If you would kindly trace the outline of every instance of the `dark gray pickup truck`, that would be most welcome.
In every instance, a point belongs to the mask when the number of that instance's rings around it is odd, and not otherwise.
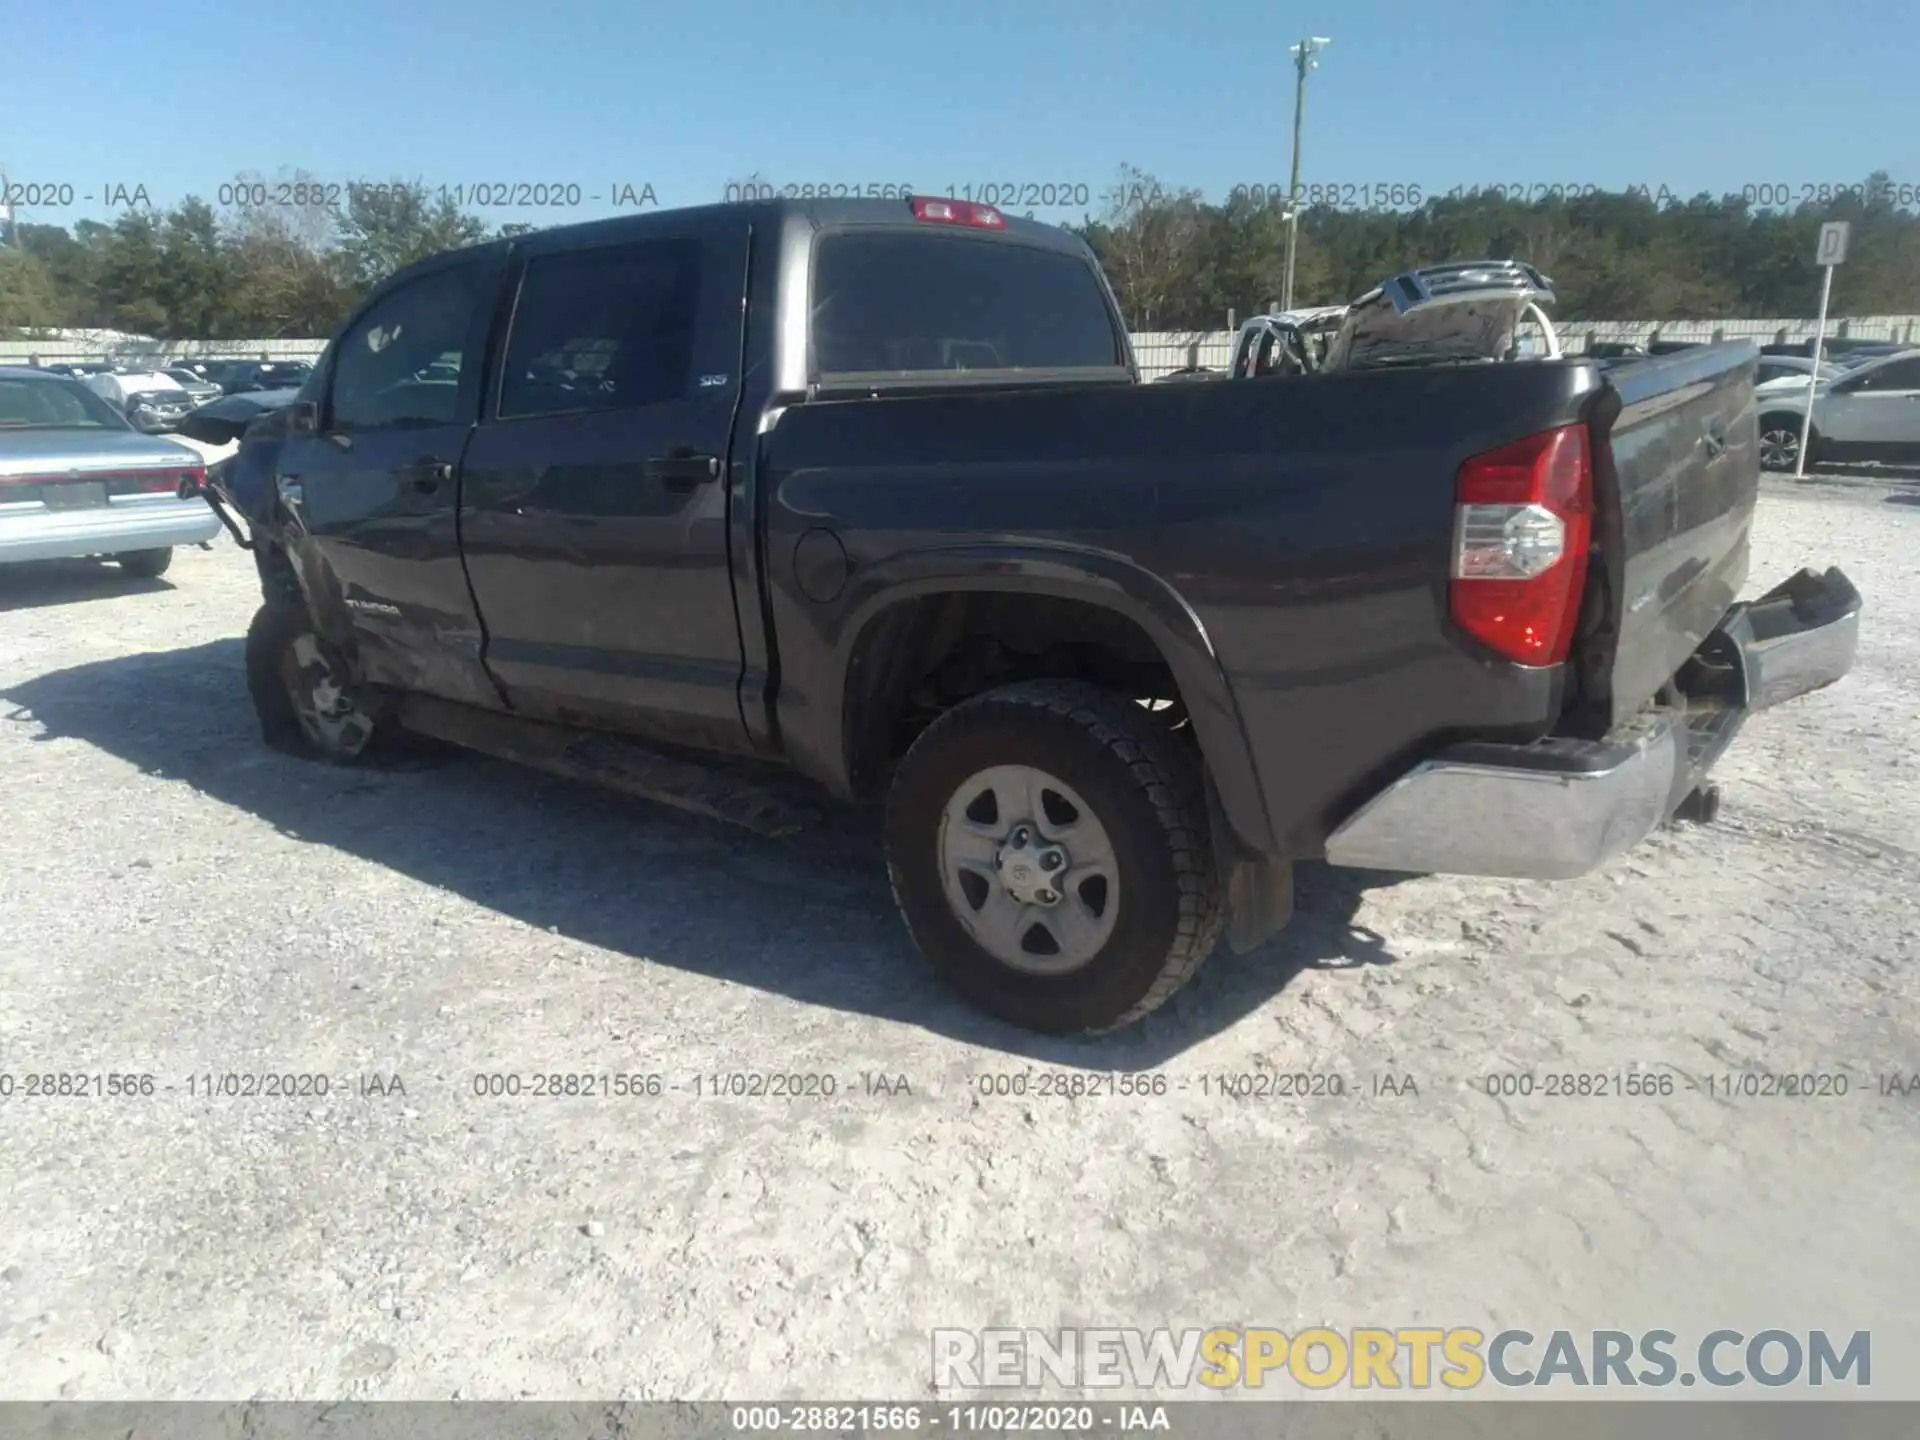
[[[269,744],[349,760],[413,733],[452,741],[781,833],[803,817],[763,775],[785,766],[844,799],[885,796],[887,859],[901,910],[920,950],[977,1005],[1048,1032],[1119,1027],[1163,1002],[1218,943],[1257,946],[1290,916],[1293,862],[1544,878],[1581,874],[1676,816],[1711,817],[1709,770],[1751,711],[1837,680],[1852,664],[1860,599],[1840,571],[1806,572],[1742,606],[1759,473],[1750,345],[1718,346],[1604,370],[1586,359],[1425,364],[1219,385],[1143,386],[1110,291],[1088,249],[1068,232],[956,201],[921,199],[720,206],[586,223],[438,256],[392,277],[349,319],[296,403],[255,423],[236,460],[266,600],[248,635],[249,684]]]

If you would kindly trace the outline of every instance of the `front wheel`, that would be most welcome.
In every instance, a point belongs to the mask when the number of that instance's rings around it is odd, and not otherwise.
[[[389,738],[388,727],[355,700],[348,685],[344,666],[315,631],[304,607],[269,601],[258,610],[246,637],[246,668],[249,692],[267,744],[281,752],[345,763],[361,759]]]
[[[140,578],[158,578],[169,569],[173,556],[172,547],[158,548],[117,554],[113,558],[124,572]]]
[[[894,777],[886,821],[888,861],[896,900],[914,940],[939,973],[976,1006],[1024,1028],[1051,1033],[1115,1030],[1148,1014],[1172,995],[1214,949],[1223,923],[1221,890],[1208,837],[1203,783],[1198,762],[1182,742],[1126,697],[1084,682],[1045,680],[1011,685],[973,698],[942,715],[914,744]]]
[[[1798,467],[1802,418],[1781,413],[1762,417],[1759,426],[1759,456],[1762,469],[1773,472],[1792,472]],[[1817,441],[1817,435],[1809,432],[1809,459]]]

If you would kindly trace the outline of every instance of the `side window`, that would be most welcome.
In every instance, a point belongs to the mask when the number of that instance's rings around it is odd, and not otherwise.
[[[701,275],[698,239],[663,239],[531,259],[526,268],[505,353],[497,415],[501,419],[628,408],[679,400],[690,394]]]
[[[1911,359],[1883,366],[1863,377],[1860,389],[1872,391],[1897,391],[1920,390],[1920,359]]]
[[[334,363],[328,418],[329,428],[343,432],[453,423],[457,419],[458,384],[461,360],[478,304],[481,274],[478,267],[462,265],[425,276],[384,296],[341,338]]]
[[[1762,362],[1757,367],[1755,384],[1763,384],[1783,377],[1791,372],[1788,367]]]

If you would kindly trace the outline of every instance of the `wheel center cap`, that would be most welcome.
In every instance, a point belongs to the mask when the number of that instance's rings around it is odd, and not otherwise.
[[[1010,895],[1022,904],[1051,905],[1059,900],[1056,880],[1068,867],[1068,857],[1063,847],[1045,840],[1029,826],[1016,826],[996,854],[996,871],[1002,885]]]

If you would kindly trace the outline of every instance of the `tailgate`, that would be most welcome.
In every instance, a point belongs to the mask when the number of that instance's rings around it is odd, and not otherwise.
[[[1758,351],[1750,342],[1704,347],[1609,369],[1607,377],[1620,405],[1609,424],[1602,409],[1594,417],[1594,445],[1601,558],[1607,577],[1605,622],[1582,648],[1592,693],[1607,697],[1610,725],[1631,718],[1656,696],[1720,622],[1747,579],[1751,523],[1758,494],[1759,464],[1752,378]]]

